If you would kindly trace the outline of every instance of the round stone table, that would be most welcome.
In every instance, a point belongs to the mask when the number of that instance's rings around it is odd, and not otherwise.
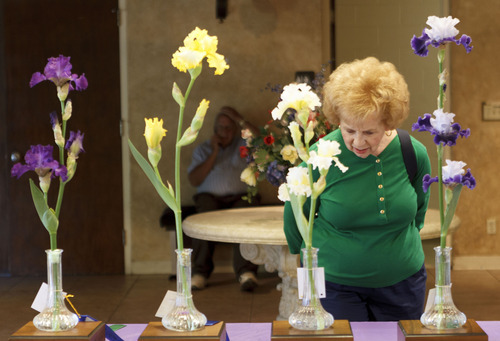
[[[205,240],[240,244],[240,250],[243,257],[255,264],[264,264],[266,271],[271,272],[277,271],[279,276],[282,280],[277,289],[282,291],[279,308],[278,320],[287,320],[289,316],[294,310],[298,303],[297,282],[297,268],[299,259],[297,255],[290,254],[283,230],[283,206],[260,206],[258,207],[240,208],[212,211],[188,216],[183,222],[183,231],[190,237]]]

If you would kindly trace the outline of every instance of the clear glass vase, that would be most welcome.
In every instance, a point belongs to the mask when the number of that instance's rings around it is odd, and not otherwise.
[[[201,329],[206,325],[207,321],[206,316],[197,310],[193,302],[191,290],[191,257],[192,249],[186,249],[180,250],[176,250],[177,256],[177,295],[175,304],[172,310],[162,318],[162,323],[164,327],[170,330],[182,332],[189,331],[193,331]]]
[[[432,302],[428,302],[426,306],[429,306],[419,320],[426,327],[432,329],[453,329],[462,327],[467,321],[466,315],[457,309],[453,301],[451,292],[450,269],[451,247],[446,247],[443,249],[440,247],[435,247],[435,270],[436,274],[435,285],[435,294]]]
[[[61,260],[63,250],[59,249],[53,250],[46,250],[47,258],[47,267],[48,289],[47,301],[45,309],[33,318],[33,323],[36,328],[43,331],[65,331],[73,329],[79,322],[78,316],[67,309],[64,300],[65,299],[62,287],[62,271]]]
[[[303,265],[306,272],[303,279],[303,296],[301,302],[289,318],[289,324],[294,328],[302,330],[321,330],[329,328],[333,324],[334,320],[333,316],[322,307],[315,284],[314,269],[316,269],[318,263],[317,256],[319,249],[317,248],[302,248],[303,261]]]

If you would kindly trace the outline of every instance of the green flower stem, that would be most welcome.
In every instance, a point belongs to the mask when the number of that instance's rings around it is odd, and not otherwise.
[[[438,177],[438,194],[440,213],[440,225],[441,229],[440,240],[440,249],[441,247],[440,259],[436,273],[436,290],[435,294],[438,299],[438,309],[439,315],[443,315],[443,287],[445,284],[445,263],[446,257],[444,251],[446,244],[446,233],[444,233],[444,223],[445,219],[444,212],[444,192],[442,178],[443,151],[444,147],[441,143],[437,145]],[[439,78],[439,86],[438,109],[444,109],[444,102],[445,98],[444,93],[445,82],[443,81],[444,77],[443,72],[444,72],[443,65],[446,50],[441,48],[438,52]]]
[[[314,190],[313,185],[312,167],[309,163],[307,166],[308,167],[309,181],[312,193],[311,198],[311,205],[309,214],[308,225],[308,237],[306,243],[306,248],[311,249],[312,247],[313,228],[315,213],[316,204],[317,198],[313,191]]]
[[[64,192],[64,190],[66,183],[60,179],[59,186],[58,195],[56,205],[55,214],[58,220],[59,219],[62,203]],[[50,240],[51,250],[57,249],[57,231],[49,234]],[[61,165],[65,166],[64,151],[64,146],[59,146],[59,161]],[[64,120],[62,120],[62,136],[65,141],[65,139],[67,122]],[[61,115],[65,114],[64,113],[65,107],[65,101],[60,100],[61,108]]]
[[[177,134],[176,140],[175,157],[175,186],[176,194],[177,210],[174,211],[176,225],[177,247],[179,250],[183,250],[182,221],[181,202],[180,179],[180,164],[181,148],[178,143],[182,135],[183,118],[186,103],[192,88],[197,77],[191,74],[191,79],[185,94],[184,99],[179,109],[179,116]],[[182,283],[186,283],[185,279]]]
[[[64,154],[64,146],[59,146],[59,157],[61,165],[65,165]],[[62,136],[64,141],[65,141],[66,131],[67,122],[66,120],[62,120]],[[64,115],[65,109],[65,101],[60,101],[61,107],[61,115]]]
[[[53,233],[49,232],[50,242],[50,246],[52,251],[57,249],[57,233],[55,232]]]
[[[441,232],[443,232],[444,225],[444,196],[443,192],[442,171],[443,146],[441,143],[437,146],[438,168],[438,192],[439,198],[440,216],[440,220]],[[444,77],[443,73],[444,71],[443,65],[445,57],[446,50],[443,48],[438,50],[438,54],[437,56],[438,60],[439,72],[439,89],[438,108],[443,110],[444,106],[444,98],[445,100],[444,92],[445,82],[443,81]],[[446,246],[446,235],[441,234],[440,243],[441,248],[444,249]]]
[[[438,55],[439,75],[439,79],[441,79],[441,75],[444,79],[444,75],[442,75],[442,74],[444,70],[443,68],[443,64],[445,57],[446,50],[443,48],[438,51]],[[439,88],[439,93],[438,108],[443,109],[444,107],[444,98],[445,100],[444,91],[444,87],[445,83],[443,83],[442,85],[440,81]]]
[[[437,147],[437,156],[438,166],[437,164],[438,172],[438,193],[440,212],[440,221],[441,231],[443,231],[444,225],[444,192],[442,180],[442,163],[443,147],[440,143]],[[444,248],[446,245],[446,235],[441,235],[440,244],[441,248]]]

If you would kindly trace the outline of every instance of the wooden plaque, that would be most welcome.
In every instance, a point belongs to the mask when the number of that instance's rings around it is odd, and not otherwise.
[[[55,332],[51,332],[41,331],[36,328],[31,321],[10,336],[9,341],[24,341],[43,340],[66,341],[78,340],[99,341],[105,341],[105,325],[102,321],[83,322],[79,322],[75,328],[69,331]]]
[[[203,341],[226,341],[226,332],[225,323],[221,321],[221,322],[210,326],[206,326],[200,330],[189,332],[179,332],[168,330],[159,322],[150,322],[146,328],[140,336],[138,340],[165,340],[186,341],[190,340]]]
[[[488,341],[488,336],[473,319],[468,319],[465,325],[461,328],[440,330],[430,329],[426,328],[419,320],[403,320],[398,323],[401,331],[405,340],[414,341]]]
[[[307,331],[295,329],[286,321],[273,321],[272,330],[272,340],[280,341],[315,340],[324,340],[347,341],[354,341],[350,324],[348,320],[335,320],[333,326],[321,331]]]

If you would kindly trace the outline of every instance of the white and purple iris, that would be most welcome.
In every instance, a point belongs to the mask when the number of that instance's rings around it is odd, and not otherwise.
[[[472,49],[470,37],[464,34],[458,39],[455,38],[459,32],[454,26],[460,22],[460,20],[450,16],[442,18],[434,16],[429,16],[426,24],[432,28],[424,28],[421,36],[417,37],[414,35],[411,41],[411,45],[414,52],[416,54],[423,57],[427,56],[429,52],[428,47],[430,45],[437,48],[449,42],[454,42],[458,45],[463,45],[468,54]]]
[[[27,151],[25,155],[25,160],[26,164],[16,163],[11,170],[11,176],[19,178],[28,171],[35,171],[40,178],[45,177],[50,172],[52,172],[51,177],[61,176],[62,181],[68,180],[66,167],[62,165],[57,161],[53,159],[53,146],[49,145],[44,146],[40,145],[30,146],[30,150]]]
[[[447,165],[442,167],[442,180],[444,185],[448,187],[453,187],[459,184],[467,187],[472,190],[476,185],[476,181],[468,168],[467,171],[462,168],[466,166],[466,163],[461,161],[454,161],[446,160]],[[428,174],[423,177],[423,188],[424,192],[427,192],[430,185],[434,182],[438,183],[438,177],[432,177]]]
[[[70,57],[66,57],[62,55],[58,57],[53,57],[49,58],[43,74],[39,72],[33,74],[29,84],[32,87],[45,80],[51,80],[57,87],[61,87],[67,83],[69,83],[69,90],[76,90],[80,91],[84,90],[88,87],[88,83],[84,73],[80,76],[71,73],[72,66],[70,62]]]
[[[458,136],[467,138],[470,134],[470,129],[462,130],[459,123],[453,123],[453,117],[456,115],[452,113],[444,113],[442,109],[438,109],[433,112],[434,117],[430,114],[426,113],[423,117],[419,117],[416,123],[412,124],[412,131],[427,131],[434,135],[434,142],[436,145],[451,146],[455,145]]]

